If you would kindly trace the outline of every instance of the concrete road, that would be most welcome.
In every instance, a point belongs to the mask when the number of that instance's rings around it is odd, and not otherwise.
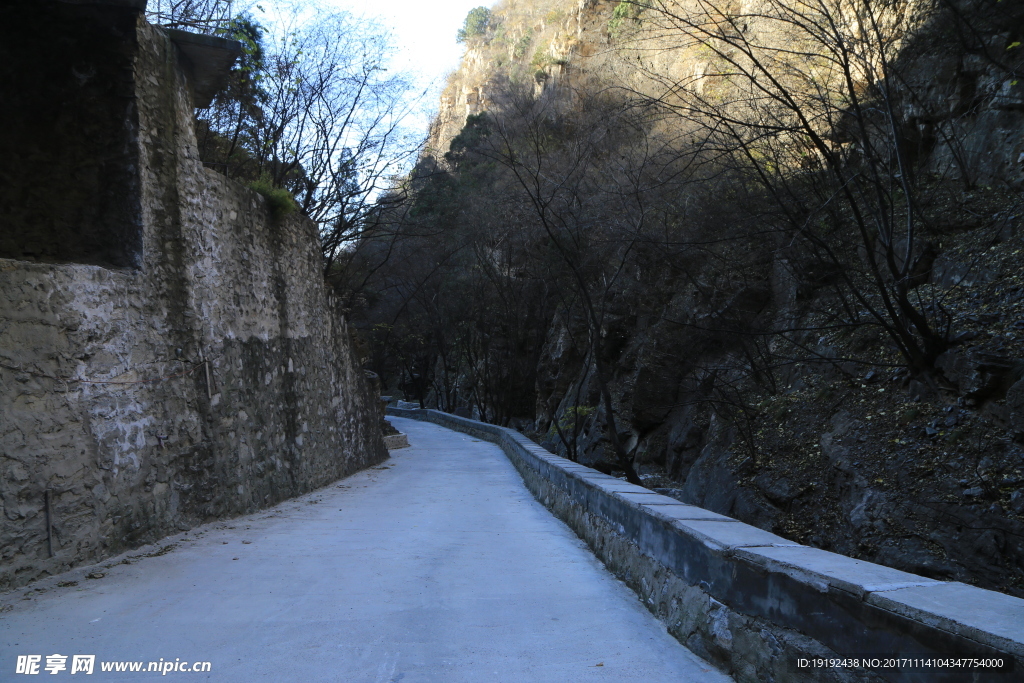
[[[392,417],[395,426],[408,433],[412,448],[395,451],[387,463],[261,513],[194,529],[149,548],[0,596],[0,681],[61,680],[84,681],[351,682],[646,682],[725,681],[729,679],[678,644],[625,586],[608,573],[576,536],[532,498],[498,447],[431,424]],[[209,672],[111,673],[101,671],[102,662],[161,661],[209,662]],[[16,674],[17,655],[41,655],[38,677]],[[75,654],[96,655],[93,675],[70,674]],[[67,655],[66,669],[49,675],[46,655]],[[96,570],[102,578],[85,578]]]

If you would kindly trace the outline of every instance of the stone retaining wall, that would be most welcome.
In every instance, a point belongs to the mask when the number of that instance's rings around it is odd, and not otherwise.
[[[25,45],[48,54],[47,68],[88,90],[79,100],[120,97],[122,119],[105,124],[131,152],[104,159],[134,179],[113,188],[135,211],[91,251],[79,245],[51,245],[62,233],[34,215],[52,209],[57,226],[79,219],[53,186],[50,205],[37,196],[30,213],[8,210],[16,201],[0,202],[0,232],[33,233],[54,250],[37,249],[27,237],[0,259],[0,591],[110,556],[213,519],[245,513],[317,488],[388,457],[379,428],[379,400],[352,352],[345,320],[337,314],[323,277],[323,263],[315,225],[300,216],[274,219],[261,195],[207,168],[199,161],[193,125],[193,91],[178,48],[165,33],[145,23],[141,2],[92,1],[83,5],[39,1],[49,17],[65,17]],[[92,133],[89,117],[105,108],[78,108],[83,125],[50,132],[70,147]],[[50,158],[30,151],[41,141],[27,137],[16,160],[32,179],[46,170],[31,167]],[[60,31],[74,33],[76,44],[116,42],[118,49],[61,52]],[[134,232],[122,261],[98,257],[109,242],[127,239],[121,232]],[[111,93],[89,79],[113,69],[120,79]],[[108,200],[68,187],[77,205]],[[13,22],[0,28],[0,34],[27,30]],[[36,62],[22,55],[17,68],[31,70]],[[48,102],[50,108],[73,107],[73,92],[66,103]],[[84,158],[92,154],[92,141],[85,140]]]
[[[498,444],[509,457],[533,495],[584,539],[609,569],[630,586],[679,641],[698,654],[723,667],[740,682],[789,681],[1020,681],[1024,672],[1024,600],[958,583],[937,581],[801,545],[715,513],[679,502],[552,454],[515,431],[431,410],[388,409],[388,414],[433,422]],[[959,657],[1002,658],[1012,670],[978,673],[963,669],[909,668],[800,668],[798,659],[864,657]]]

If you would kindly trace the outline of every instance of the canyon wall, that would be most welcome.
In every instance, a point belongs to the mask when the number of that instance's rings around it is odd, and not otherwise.
[[[646,486],[796,541],[937,579],[953,579],[1024,596],[1024,283],[1021,278],[1024,87],[1020,73],[1020,10],[994,0],[913,1],[890,4],[878,16],[903,27],[875,43],[851,27],[842,39],[863,52],[852,70],[856,92],[867,92],[864,71],[885,48],[892,81],[874,80],[870,111],[883,101],[892,104],[901,150],[916,182],[914,301],[946,334],[944,350],[927,373],[910,372],[858,301],[840,327],[821,323],[847,305],[835,288],[840,273],[866,272],[867,242],[844,253],[835,269],[817,255],[760,231],[780,205],[738,183],[693,182],[674,193],[656,191],[668,171],[646,187],[647,197],[635,210],[617,208],[615,191],[642,188],[641,175],[581,193],[582,199],[555,216],[581,236],[614,234],[630,257],[588,244],[572,254],[623,265],[590,286],[601,299],[601,344],[618,436]],[[488,220],[485,245],[499,253],[498,236],[540,233],[531,201],[542,195],[486,169],[495,158],[521,169],[538,161],[502,157],[523,113],[540,112],[532,129],[547,166],[527,179],[545,187],[544,211],[579,177],[558,168],[559,158],[579,162],[618,180],[616,166],[663,144],[685,162],[691,124],[721,105],[748,119],[753,81],[738,77],[744,46],[772,61],[787,53],[786,0],[758,0],[728,4],[727,49],[685,22],[701,5],[687,0],[634,3],[612,0],[506,0],[494,8],[486,31],[468,40],[466,57],[444,92],[429,151],[461,186],[465,232]],[[506,355],[531,365],[534,391],[515,398],[531,407],[504,419],[558,453],[607,472],[619,472],[607,415],[580,311],[562,297],[535,295],[534,310],[552,310],[539,326],[545,339],[537,359],[532,346]],[[530,278],[557,294],[576,285],[542,260],[548,245],[542,237],[530,251],[509,251],[517,272],[499,285],[523,293]],[[588,123],[586,106],[601,99],[622,99],[623,110],[648,116],[640,145],[614,143],[615,130]],[[462,396],[426,395],[425,403],[492,420],[487,411],[472,407],[479,360],[453,381],[448,359],[419,373],[465,389]],[[849,106],[839,97],[815,125],[848,160],[843,172],[860,170],[866,142],[851,143]],[[802,71],[809,84],[829,84],[825,60],[839,41],[818,43],[817,63]],[[815,162],[785,156],[800,146],[780,144],[776,150],[793,171],[781,185],[803,178]],[[817,217],[833,202],[828,193],[800,205]],[[473,150],[441,157],[453,140],[464,148],[481,147],[477,159],[460,169]],[[824,234],[848,220],[841,210],[819,224]],[[876,5],[857,1],[839,4],[848,17]],[[501,135],[484,146],[488,118]],[[588,147],[593,139],[597,155],[560,153]],[[658,225],[658,230],[632,232],[620,226]]]

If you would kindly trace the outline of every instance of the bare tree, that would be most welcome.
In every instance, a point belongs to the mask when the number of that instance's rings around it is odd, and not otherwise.
[[[506,110],[496,121],[496,143],[490,154],[510,170],[531,204],[535,218],[568,275],[566,284],[572,288],[574,302],[579,306],[586,333],[585,355],[593,364],[593,377],[601,398],[607,437],[619,465],[630,482],[642,484],[633,464],[633,455],[623,443],[609,386],[613,373],[608,365],[606,336],[609,310],[616,289],[642,232],[645,218],[642,201],[636,211],[618,212],[613,205],[623,197],[614,191],[616,185],[604,174],[598,157],[607,150],[618,148],[612,138],[636,130],[629,118],[629,111],[599,95],[557,110],[551,99],[537,99],[525,93],[510,93]],[[626,196],[626,201],[636,200],[636,196]]]
[[[237,8],[234,0],[150,0],[147,7],[147,18],[151,23],[171,28],[180,29],[209,34],[221,32],[237,15]]]
[[[898,0],[880,3],[863,0],[765,0],[739,8],[712,0],[680,3],[669,0],[635,2],[649,26],[638,34],[638,51],[646,45],[689,51],[698,65],[690,74],[668,74],[648,66],[644,106],[657,106],[681,120],[727,163],[763,189],[766,200],[775,203],[787,232],[816,258],[826,261],[850,302],[849,311],[856,322],[880,326],[915,372],[928,371],[949,343],[949,318],[935,301],[926,301],[913,291],[921,283],[915,270],[921,253],[922,193],[914,157],[912,127],[907,118],[913,96],[899,73],[899,52],[920,22],[909,3]]]
[[[249,15],[233,19],[224,32],[242,41],[245,51],[232,82],[206,112],[200,112],[200,125],[212,134],[203,160],[235,177],[290,190],[299,209],[318,224],[328,273],[345,247],[376,226],[372,218],[379,215],[379,200],[397,196],[386,193],[420,150],[420,136],[406,127],[407,118],[417,104],[409,77],[389,71],[391,40],[388,33],[370,21],[322,8],[312,16],[306,6],[264,28]]]

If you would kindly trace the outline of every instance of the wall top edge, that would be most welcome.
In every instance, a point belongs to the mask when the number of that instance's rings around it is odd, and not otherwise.
[[[241,42],[215,36],[194,33],[177,29],[164,28],[163,30],[188,61],[191,67],[190,82],[194,96],[194,107],[202,109],[209,107],[213,99],[226,83],[234,62],[242,52]]]
[[[66,4],[87,5],[109,6],[122,7],[136,10],[141,12],[147,9],[148,0],[55,0],[58,2]]]
[[[668,528],[691,537],[713,551],[723,553],[732,560],[760,567],[763,571],[786,575],[809,588],[823,592],[833,588],[855,596],[868,603],[909,619],[1024,658],[1024,599],[956,582],[939,581],[785,540],[770,533],[707,510],[683,503],[649,505],[614,487],[601,486],[590,474],[607,476],[577,463],[568,468],[551,459],[544,459],[547,465],[562,470],[566,476],[581,481],[604,494],[632,505],[641,513],[663,522]],[[416,419],[433,419],[443,424],[454,424],[497,435],[514,434],[512,441],[534,443],[514,430],[428,409],[399,409],[387,407],[388,414]],[[518,442],[525,456],[538,456]]]

